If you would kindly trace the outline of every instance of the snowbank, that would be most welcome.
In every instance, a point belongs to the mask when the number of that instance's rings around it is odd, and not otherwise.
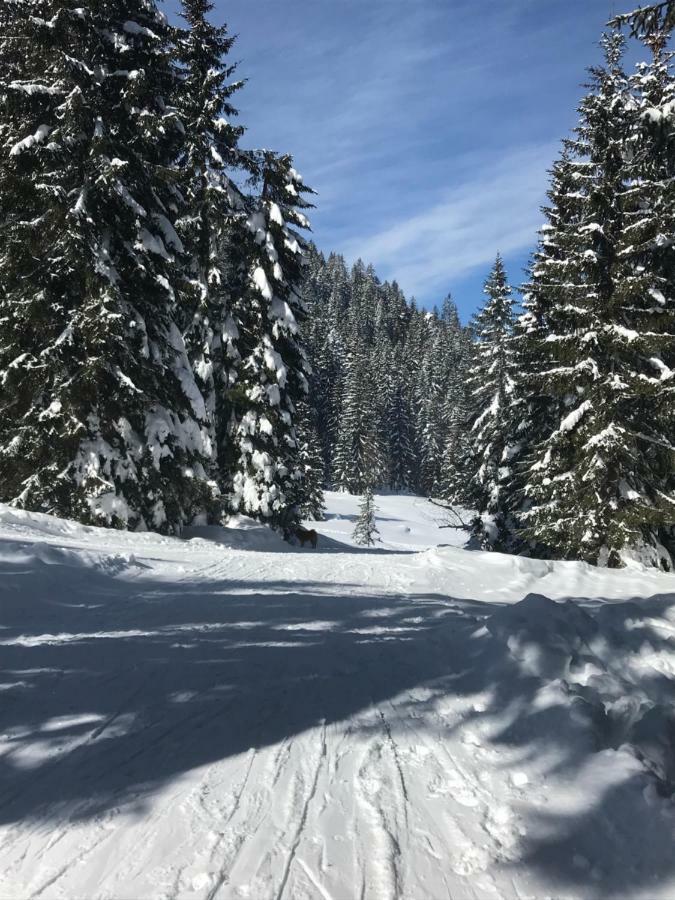
[[[657,778],[660,790],[665,794],[675,793],[675,595],[652,599],[645,604],[632,603],[602,605],[584,609],[576,601],[555,602],[541,595],[531,594],[518,603],[502,608],[487,619],[486,628],[507,650],[524,674],[539,678],[550,700],[556,692],[560,708],[585,707],[597,746],[617,749],[622,747],[635,754]]]

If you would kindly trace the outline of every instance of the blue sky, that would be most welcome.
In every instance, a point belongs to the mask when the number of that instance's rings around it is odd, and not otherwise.
[[[281,0],[216,0],[215,18],[239,36],[232,56],[240,62],[238,74],[248,82],[237,98],[241,122],[247,129],[246,144],[292,153],[307,183],[319,191],[312,217],[314,237],[320,249],[342,251],[351,262],[359,256],[374,264],[381,279],[397,279],[407,295],[430,307],[451,291],[465,320],[482,300],[481,286],[498,249],[504,255],[512,282],[518,284],[540,222],[548,169],[563,137],[573,125],[586,66],[599,60],[598,40],[608,17],[632,4],[602,0]]]

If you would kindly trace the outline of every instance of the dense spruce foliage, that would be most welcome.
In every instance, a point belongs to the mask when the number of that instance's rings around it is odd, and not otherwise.
[[[502,259],[499,255],[483,288],[488,300],[475,318],[473,325],[476,341],[474,345],[468,382],[472,416],[469,422],[470,448],[467,461],[458,461],[466,477],[462,489],[463,502],[481,511],[475,526],[485,547],[501,547],[510,527],[502,495],[510,475],[509,461],[515,451],[511,443],[513,436],[513,397],[517,375],[513,342],[514,310],[513,290],[508,282]]]
[[[197,389],[178,324],[183,246],[175,227],[180,205],[178,162],[184,133],[176,105],[181,81],[172,62],[171,31],[152,2],[93,2],[82,8],[66,0],[22,2],[4,3],[0,58],[0,225],[0,320],[3,338],[0,347],[0,499],[102,524],[175,530],[209,504],[208,463],[211,450],[202,395]]]
[[[298,335],[302,309],[299,293],[306,248],[297,230],[307,228],[305,189],[288,156],[240,150],[241,128],[233,125],[233,67],[226,61],[233,42],[225,30],[209,24],[209,0],[183,0],[184,28],[172,28],[153,0],[95,0],[83,7],[70,0],[8,0],[3,4],[0,58],[0,501],[96,524],[174,532],[194,520],[218,521],[227,510],[242,511],[278,524],[298,518],[303,470],[294,422],[295,404],[306,395],[308,366]]]
[[[575,188],[566,196],[566,220],[559,223],[563,229],[547,236],[564,247],[562,259],[546,267],[555,272],[556,290],[548,292],[547,326],[538,341],[530,341],[525,360],[529,390],[551,397],[555,425],[531,451],[524,493],[530,502],[523,516],[528,535],[561,555],[618,563],[622,547],[644,544],[658,551],[658,531],[674,520],[675,504],[663,476],[673,466],[667,431],[673,416],[672,375],[665,359],[673,337],[672,314],[662,308],[664,282],[659,270],[664,251],[658,244],[664,222],[657,222],[659,198],[650,169],[655,160],[642,87],[655,91],[651,76],[641,67],[632,85],[621,67],[624,40],[616,32],[604,39],[606,66],[592,70],[591,90],[580,106],[580,120],[573,139],[568,142],[568,173]],[[538,268],[551,261],[544,259],[536,263]]]

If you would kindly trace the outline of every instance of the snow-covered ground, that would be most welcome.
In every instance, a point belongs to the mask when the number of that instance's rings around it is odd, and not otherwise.
[[[0,508],[0,898],[244,898],[250,900],[541,898],[675,898],[675,737],[675,578],[637,568],[615,572],[573,563],[551,563],[462,550],[462,532],[438,528],[442,511],[415,497],[377,497],[382,545],[366,551],[350,543],[358,499],[332,494],[317,551],[287,546],[267,530],[242,521],[233,529],[201,529],[183,540],[106,531]]]

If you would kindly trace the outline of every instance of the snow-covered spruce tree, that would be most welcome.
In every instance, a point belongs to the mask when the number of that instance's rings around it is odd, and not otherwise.
[[[362,260],[357,260],[352,269],[352,300],[349,311],[349,320],[348,325],[355,339],[364,344],[372,346],[374,337],[375,325],[375,319],[374,314],[377,310],[380,284],[372,264],[365,265]]]
[[[426,325],[429,335],[426,351],[420,365],[418,382],[415,387],[417,414],[417,446],[419,465],[419,489],[428,496],[436,496],[440,493],[441,467],[445,434],[443,415],[445,388],[444,330],[436,318],[429,314]]]
[[[345,385],[340,412],[338,437],[334,458],[334,482],[337,489],[360,494],[368,484],[382,484],[386,477],[386,461],[377,408],[377,394],[370,363],[364,347],[360,345],[347,357]]]
[[[298,494],[296,502],[302,518],[320,521],[325,518],[324,477],[324,461],[316,424],[317,415],[315,410],[305,399],[296,403],[296,426],[299,448],[299,464],[303,478],[297,482]]]
[[[353,534],[353,540],[358,544],[362,546],[373,546],[379,537],[379,533],[376,522],[376,508],[372,488],[368,485],[363,494],[359,508],[359,514],[355,526]]]
[[[224,488],[218,453],[226,441],[230,411],[227,396],[239,358],[237,325],[232,315],[232,241],[241,230],[233,227],[235,221],[247,218],[245,201],[234,180],[237,175],[245,175],[252,167],[249,155],[241,151],[238,144],[244,129],[231,123],[237,112],[230,100],[242,84],[233,80],[235,67],[226,61],[234,42],[225,26],[217,27],[208,20],[214,6],[210,0],[182,0],[182,15],[188,26],[177,35],[178,56],[181,68],[180,112],[186,135],[180,157],[181,187],[185,200],[184,211],[176,226],[185,247],[186,263],[182,328],[195,377],[205,399],[213,454],[211,465],[213,478]]]
[[[328,316],[330,325],[345,324],[344,318],[349,308],[351,301],[352,287],[348,270],[344,259],[341,255],[331,254],[326,262],[326,275],[328,279]]]
[[[345,362],[346,356],[342,339],[334,327],[329,325],[324,339],[316,346],[312,356],[311,394],[317,413],[317,426],[322,451],[326,484],[333,484],[334,450],[338,439],[340,419],[341,400],[345,377]]]
[[[414,471],[415,465],[413,445],[413,429],[408,386],[406,385],[403,361],[398,353],[396,361],[390,374],[390,381],[385,410],[384,421],[388,466],[388,483],[391,488],[398,491],[410,491],[414,484]]]
[[[456,306],[448,295],[444,302],[441,316],[446,330],[446,353],[448,367],[444,390],[441,418],[443,429],[443,449],[439,477],[440,496],[451,503],[469,507],[473,501],[469,489],[473,464],[470,428],[472,409],[467,378],[473,354],[473,344],[469,336],[469,330],[462,328]]]
[[[237,380],[227,396],[232,406],[230,428],[231,462],[223,458],[224,474],[231,476],[231,509],[259,518],[277,527],[290,528],[299,517],[297,500],[302,473],[295,423],[296,404],[306,396],[310,369],[298,329],[305,315],[305,306],[300,294],[307,247],[298,230],[310,227],[303,211],[311,206],[304,196],[310,192],[292,166],[291,157],[260,153],[258,162],[262,189],[237,240],[241,292],[233,311],[238,324],[240,361]]]
[[[537,247],[530,260],[527,283],[521,288],[523,313],[515,321],[513,344],[516,374],[511,413],[513,434],[512,455],[512,476],[504,486],[505,502],[516,524],[520,526],[522,513],[526,511],[530,502],[525,493],[535,450],[556,428],[560,418],[557,403],[541,373],[556,366],[553,343],[547,340],[555,314],[556,306],[568,283],[568,247],[581,221],[583,203],[579,187],[579,172],[572,160],[569,146],[564,142],[561,154],[550,170],[550,186],[547,193],[548,203],[541,210],[547,222],[541,229]]]
[[[333,453],[337,440],[340,408],[344,382],[346,352],[341,328],[345,319],[344,312],[348,306],[349,280],[346,266],[342,257],[332,254],[325,261],[315,248],[311,248],[309,265],[303,293],[308,309],[305,338],[311,358],[312,374],[310,380],[310,392],[317,415],[317,426],[324,462],[325,484],[333,483]]]
[[[675,228],[675,80],[672,67],[673,54],[665,52],[670,32],[661,28],[645,35],[644,42],[652,52],[649,63],[639,63],[629,81],[637,106],[627,159],[628,184],[623,199],[624,222],[618,253],[626,273],[616,284],[616,306],[632,348],[630,389],[633,397],[629,414],[631,427],[640,434],[640,447],[651,472],[649,496],[655,508],[644,515],[642,504],[636,504],[637,521],[632,524],[655,529],[647,544],[658,548],[658,541],[668,545],[673,561],[675,557],[675,252],[672,239]],[[652,551],[656,562],[659,554]]]
[[[505,548],[509,539],[509,525],[502,488],[510,477],[509,463],[511,452],[511,408],[515,375],[514,356],[512,339],[514,317],[512,292],[501,257],[498,254],[493,268],[485,284],[484,291],[488,299],[476,317],[474,325],[477,339],[474,349],[471,373],[469,380],[470,400],[473,411],[471,423],[471,457],[473,461],[467,499],[471,499],[478,513],[476,531],[483,545],[493,548]]]
[[[68,0],[4,0],[0,52],[0,458],[0,501],[102,525],[176,531],[204,507],[208,494],[204,465],[210,454],[203,399],[195,383],[175,319],[182,246],[173,224],[181,205],[175,163],[184,132],[173,104],[179,83],[171,58],[170,29],[152,0],[93,0],[84,6]]]
[[[567,226],[558,236],[562,255],[539,343],[539,366],[527,376],[536,396],[551,396],[556,412],[556,428],[533,449],[525,492],[531,507],[524,514],[526,536],[556,555],[619,566],[624,548],[649,546],[653,562],[659,555],[657,534],[659,526],[672,521],[672,504],[663,491],[663,472],[654,466],[653,446],[663,438],[658,419],[645,415],[647,396],[663,389],[657,362],[663,337],[644,329],[650,319],[642,311],[659,302],[647,292],[649,276],[639,272],[626,243],[626,228],[635,224],[629,212],[633,201],[630,191],[631,168],[627,162],[638,150],[634,142],[637,113],[621,64],[624,40],[616,32],[603,38],[606,67],[592,69],[590,91],[582,102],[574,140],[569,142],[574,189],[567,197],[572,209]],[[635,310],[635,278],[640,274],[644,291]],[[535,340],[532,357],[537,357]]]
[[[445,425],[445,439],[441,464],[440,483],[440,492],[442,499],[470,509],[476,500],[471,487],[471,478],[475,474],[474,455],[471,431],[471,407],[466,380],[466,373],[463,368],[458,370],[450,388],[448,406],[444,417]]]

